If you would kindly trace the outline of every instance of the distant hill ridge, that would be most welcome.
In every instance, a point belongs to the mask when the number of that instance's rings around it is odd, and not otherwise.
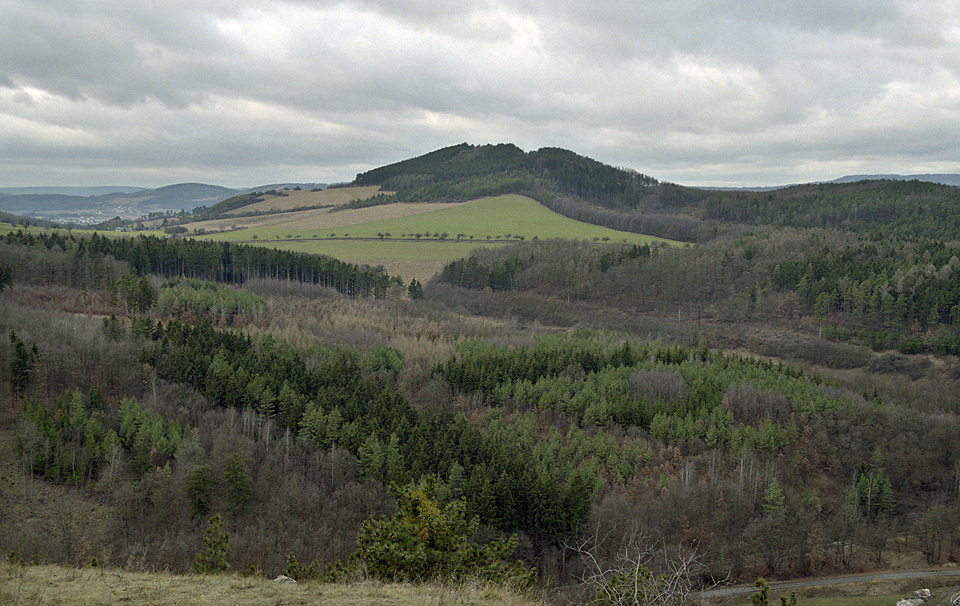
[[[126,209],[122,214],[128,218],[145,216],[151,213],[171,211],[178,212],[213,206],[225,200],[251,192],[295,187],[310,188],[324,187],[325,183],[300,183],[278,184],[238,189],[200,183],[180,183],[156,188],[144,188],[120,186],[88,187],[34,187],[0,188],[0,210],[33,218],[49,218],[70,220],[71,215],[84,213],[114,216],[119,214],[117,209]]]
[[[74,195],[62,193],[39,193],[45,190],[54,190],[58,188],[36,188],[40,192],[12,194],[0,190],[0,209],[16,213],[30,213],[60,211],[75,211],[91,209],[104,206],[116,206],[127,205],[144,209],[144,214],[156,210],[189,210],[205,203],[214,203],[237,194],[239,190],[218,186],[195,183],[185,183],[166,186],[154,189],[135,189],[131,191],[115,191],[94,195]],[[71,191],[70,187],[60,191]],[[86,187],[79,191],[87,191]],[[95,191],[100,188],[90,188]]]
[[[80,186],[38,186],[36,187],[0,187],[0,197],[11,195],[47,195],[52,194],[89,197],[120,193],[129,193],[151,189],[145,187],[123,186],[92,186],[88,187]]]
[[[848,183],[869,180],[885,180],[906,181],[915,180],[953,186],[960,186],[960,174],[952,173],[945,173],[941,174],[913,174],[909,175],[889,174],[873,174],[851,175],[841,177],[830,182],[832,183]]]

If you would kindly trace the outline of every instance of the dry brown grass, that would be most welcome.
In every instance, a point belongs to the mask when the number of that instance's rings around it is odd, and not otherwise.
[[[377,265],[381,265],[388,274],[392,276],[402,276],[405,281],[412,279],[417,279],[422,285],[435,275],[438,274],[449,261],[443,260],[383,260],[376,263]],[[371,263],[369,260],[343,258],[344,261],[362,265]]]
[[[141,573],[99,568],[72,568],[50,565],[30,566],[4,561],[0,566],[0,604],[33,605],[91,606],[117,604],[163,606],[192,606],[286,604],[312,605],[333,604],[344,606],[381,605],[411,606],[450,604],[470,604],[480,606],[535,606],[545,604],[535,599],[514,594],[498,587],[466,585],[457,587],[434,585],[389,584],[368,582],[351,584],[283,584],[257,577],[244,577],[237,575],[176,575],[165,573]]]
[[[182,225],[189,230],[220,231],[243,228],[272,228],[318,230],[321,236],[325,235],[322,231],[365,223],[376,220],[398,218],[448,208],[456,203],[431,203],[427,204],[403,203],[391,204],[332,212],[329,208],[277,213],[250,217],[237,217],[189,223]]]
[[[310,206],[342,205],[355,200],[362,200],[373,196],[380,192],[380,186],[365,186],[361,187],[327,188],[319,191],[299,190],[287,190],[285,196],[265,195],[263,201],[230,211],[226,214],[233,216],[251,212],[260,212],[283,211]]]

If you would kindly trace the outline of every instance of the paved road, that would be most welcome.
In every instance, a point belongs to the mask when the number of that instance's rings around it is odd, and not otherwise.
[[[872,581],[953,576],[960,577],[960,569],[914,571],[853,575],[840,577],[822,578],[783,582],[768,582],[770,590],[778,590]],[[757,592],[755,585],[728,587],[713,589],[690,596],[694,599],[709,599]]]

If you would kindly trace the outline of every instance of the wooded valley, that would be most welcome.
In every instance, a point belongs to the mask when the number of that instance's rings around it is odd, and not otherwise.
[[[696,554],[695,583],[831,574],[902,565],[939,565],[960,559],[960,239],[958,188],[913,182],[813,185],[766,192],[713,192],[683,188],[554,149],[525,153],[512,146],[463,145],[359,175],[355,185],[379,185],[392,191],[351,205],[419,200],[454,201],[508,192],[529,195],[559,213],[614,228],[683,240],[681,247],[546,240],[475,249],[425,284],[328,258],[225,242],[10,229],[0,240],[0,342],[4,486],[0,518],[0,550],[27,561],[109,565],[137,570],[232,570],[316,578],[351,578],[361,568],[371,575],[409,580],[478,576],[520,587],[580,588],[589,571],[581,546],[608,562],[640,539],[660,553],[647,564],[651,569]],[[64,495],[55,506],[41,501],[44,485]],[[94,502],[97,517],[77,513]]]

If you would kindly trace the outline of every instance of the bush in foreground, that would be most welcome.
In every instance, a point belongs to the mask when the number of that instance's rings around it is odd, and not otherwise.
[[[351,559],[374,578],[390,581],[462,581],[470,579],[506,585],[519,589],[530,587],[535,582],[535,573],[518,562],[510,564],[506,559],[516,549],[517,539],[515,535],[508,540],[498,539],[485,544],[472,542],[478,531],[479,522],[477,518],[467,521],[465,517],[465,501],[457,500],[443,506],[437,503],[434,484],[428,483],[417,486],[411,485],[396,488],[398,511],[392,518],[369,519],[363,524],[358,540],[359,548]]]

